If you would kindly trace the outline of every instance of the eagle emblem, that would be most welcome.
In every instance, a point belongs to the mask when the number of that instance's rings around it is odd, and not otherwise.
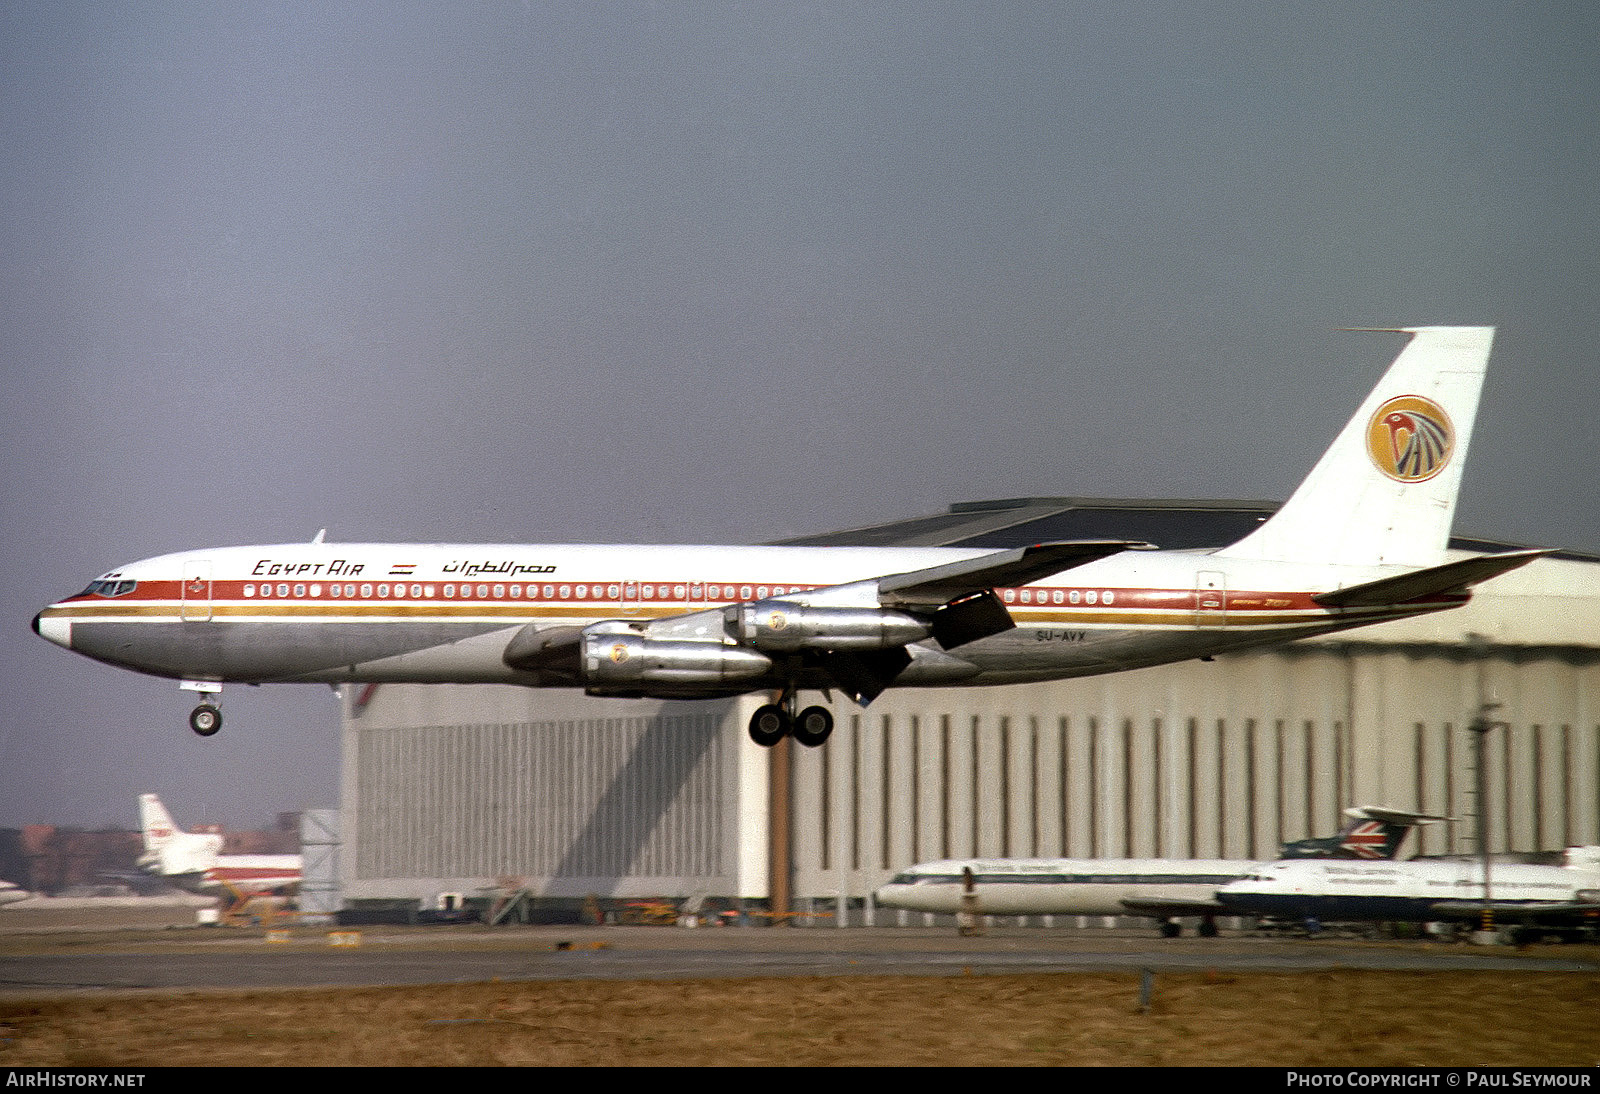
[[[1370,421],[1367,433],[1368,452],[1375,464],[1386,476],[1403,483],[1423,482],[1436,476],[1448,463],[1454,448],[1454,428],[1447,414],[1439,405],[1424,397],[1408,395],[1391,399],[1378,408]]]

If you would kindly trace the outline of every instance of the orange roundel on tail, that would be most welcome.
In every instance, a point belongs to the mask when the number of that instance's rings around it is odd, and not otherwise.
[[[1448,415],[1438,404],[1422,396],[1406,395],[1389,400],[1377,409],[1369,423],[1367,434],[1368,451],[1375,465],[1388,477],[1404,483],[1422,482],[1434,477],[1447,465],[1454,449],[1455,431]]]

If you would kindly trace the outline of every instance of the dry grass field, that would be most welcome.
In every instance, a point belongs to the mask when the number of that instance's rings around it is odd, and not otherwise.
[[[772,978],[662,982],[503,982],[404,988],[114,994],[0,1002],[0,1066],[373,1065],[979,1065],[1358,1065],[1383,1066],[1600,1065],[1600,973],[1389,972],[1337,970],[1313,973],[1206,973],[1157,975],[1149,1012],[1140,1013],[1137,975],[1055,974],[1017,976]]]

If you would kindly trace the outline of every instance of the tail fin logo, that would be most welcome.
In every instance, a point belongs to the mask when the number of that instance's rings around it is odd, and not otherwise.
[[[1382,823],[1374,821],[1365,821],[1351,829],[1340,843],[1341,848],[1360,858],[1371,859],[1383,858],[1388,839]]]
[[[1447,466],[1454,449],[1455,430],[1447,414],[1439,405],[1424,397],[1407,395],[1392,399],[1380,406],[1371,419],[1367,432],[1368,451],[1374,463],[1386,476],[1403,483],[1418,483],[1433,478]]]

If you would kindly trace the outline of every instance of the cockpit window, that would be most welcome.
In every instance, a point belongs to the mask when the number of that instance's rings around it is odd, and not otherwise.
[[[899,885],[920,885],[945,884],[962,881],[962,876],[957,873],[938,873],[907,872],[896,875],[888,884]]]
[[[94,595],[104,597],[117,597],[129,594],[136,588],[137,582],[133,580],[111,578],[113,579],[99,579],[90,583],[88,587],[79,595]]]

